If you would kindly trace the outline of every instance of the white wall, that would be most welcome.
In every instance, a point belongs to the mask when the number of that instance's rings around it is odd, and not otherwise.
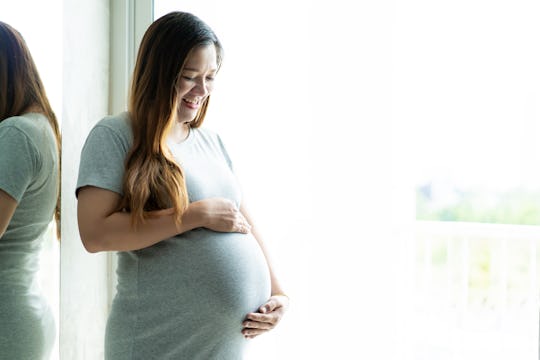
[[[79,238],[76,216],[76,206],[75,191],[81,147],[90,129],[98,120],[107,114],[108,108],[109,44],[109,0],[83,1],[64,0],[64,34],[63,115],[62,132],[63,136],[62,211],[61,284],[60,353],[62,359],[103,359],[103,333],[107,312],[107,254],[86,254]]]

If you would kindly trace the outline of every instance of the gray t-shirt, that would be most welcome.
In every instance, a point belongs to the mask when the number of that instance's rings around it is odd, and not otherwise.
[[[16,200],[18,204],[5,232],[0,241],[0,357],[8,359],[39,359],[46,358],[52,347],[55,332],[53,316],[37,285],[35,274],[39,268],[39,255],[43,239],[42,235],[52,220],[56,203],[58,187],[58,159],[55,138],[46,116],[35,113],[31,113],[21,116],[11,117],[0,122],[0,188]]]
[[[165,240],[145,249],[118,253],[118,279],[117,292],[107,324],[105,344],[106,360],[131,359],[241,359],[246,342],[241,333],[241,324],[247,313],[254,311],[270,297],[270,281],[267,264],[256,239],[250,234],[214,232],[204,228],[199,228]],[[230,160],[218,135],[207,129],[192,129],[187,139],[179,144],[169,144],[172,153],[184,171],[190,202],[212,197],[224,197],[240,205],[241,193],[232,169]],[[125,157],[132,143],[132,134],[128,116],[124,113],[119,116],[105,118],[96,125],[89,135],[82,152],[77,188],[93,186],[109,190],[122,195],[122,180]]]

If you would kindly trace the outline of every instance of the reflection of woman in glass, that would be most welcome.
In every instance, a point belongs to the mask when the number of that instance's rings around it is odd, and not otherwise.
[[[36,67],[21,35],[7,24],[0,22],[0,359],[48,359],[54,340],[55,328],[53,316],[47,304],[41,295],[36,280],[36,274],[39,267],[39,255],[43,234],[55,214],[59,221],[59,156],[60,140],[59,127],[46,95]]]
[[[231,162],[219,135],[200,127],[204,119],[215,76],[221,64],[222,48],[216,36],[201,20],[188,13],[171,13],[155,21],[146,32],[141,44],[134,72],[128,113],[103,119],[92,130],[83,148],[78,179],[78,219],[82,241],[89,252],[119,250],[117,292],[107,324],[105,350],[107,359],[241,359],[246,340],[270,330],[278,323],[288,304],[266,258],[264,247],[241,201],[240,190],[232,169]]]

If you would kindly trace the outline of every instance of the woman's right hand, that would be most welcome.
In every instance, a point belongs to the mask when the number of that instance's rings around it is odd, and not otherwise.
[[[251,230],[251,226],[241,212],[233,202],[224,198],[209,198],[192,203],[199,206],[201,217],[202,217],[203,227],[219,232],[230,232],[249,233]]]

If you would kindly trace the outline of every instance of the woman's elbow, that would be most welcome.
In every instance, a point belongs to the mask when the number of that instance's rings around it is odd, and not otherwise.
[[[90,234],[86,232],[82,231],[79,231],[80,235],[81,241],[86,251],[90,253],[97,253],[102,251],[106,251],[103,245],[104,242],[102,238],[97,234]]]
[[[90,242],[87,242],[83,241],[83,245],[85,249],[88,253],[97,253],[101,251],[102,251],[101,248],[94,243]]]

